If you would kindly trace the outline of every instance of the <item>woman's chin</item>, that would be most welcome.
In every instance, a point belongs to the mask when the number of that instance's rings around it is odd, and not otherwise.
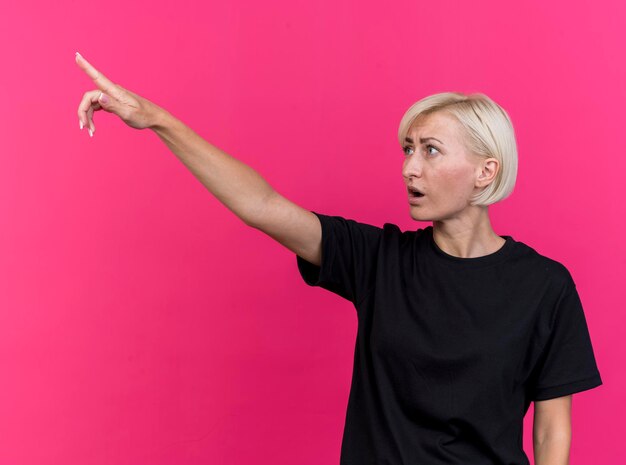
[[[432,221],[432,219],[418,208],[414,207],[416,206],[411,206],[410,210],[410,214],[413,220],[418,221]]]

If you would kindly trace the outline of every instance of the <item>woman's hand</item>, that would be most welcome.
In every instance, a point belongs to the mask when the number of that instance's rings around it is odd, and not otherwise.
[[[93,122],[93,113],[102,109],[107,112],[113,113],[122,119],[128,126],[138,129],[150,128],[155,125],[162,108],[117,84],[113,83],[97,70],[76,51],[76,63],[93,81],[98,89],[86,92],[83,96],[78,108],[78,116],[81,130],[87,125],[91,137],[96,129]]]

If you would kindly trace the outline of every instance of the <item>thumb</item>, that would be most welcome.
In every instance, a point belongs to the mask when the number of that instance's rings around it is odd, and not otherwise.
[[[107,109],[111,109],[112,105],[111,97],[106,94],[101,92],[98,98],[98,102],[103,108]]]

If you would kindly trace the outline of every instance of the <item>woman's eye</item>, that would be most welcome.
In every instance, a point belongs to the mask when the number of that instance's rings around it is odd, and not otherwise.
[[[410,155],[407,152],[407,150],[412,150],[412,148],[408,146],[404,146],[406,147],[403,147],[403,151],[405,155]]]
[[[426,148],[427,146],[427,150],[431,149],[431,148],[437,151],[438,152],[439,152],[437,148],[431,145],[427,145]],[[433,154],[431,153],[429,152],[429,154]]]

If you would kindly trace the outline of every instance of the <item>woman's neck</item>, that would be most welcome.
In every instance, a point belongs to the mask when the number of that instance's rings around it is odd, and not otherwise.
[[[462,258],[473,258],[488,255],[497,251],[504,245],[505,239],[501,237],[493,230],[488,213],[488,207],[468,207],[462,216],[441,220],[433,221],[433,239],[439,248],[450,255]]]

